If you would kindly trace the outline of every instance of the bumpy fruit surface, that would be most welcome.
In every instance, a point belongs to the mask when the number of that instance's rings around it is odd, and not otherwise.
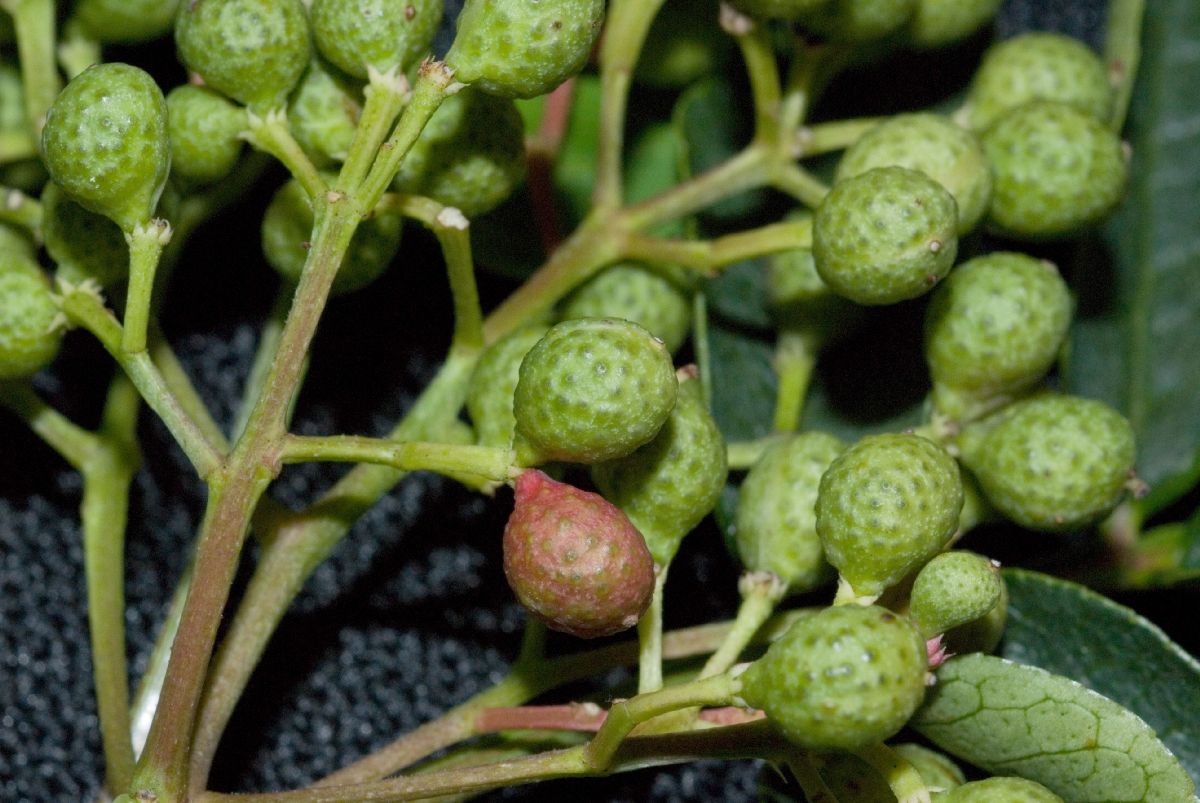
[[[536,470],[526,470],[517,480],[515,508],[505,528],[503,543],[504,570],[509,583],[520,602],[550,628],[584,638],[602,637],[632,627],[647,609],[654,587],[653,561],[641,535],[620,510],[599,496],[555,481]]]
[[[957,213],[955,200],[945,188],[924,174],[901,167],[875,168],[836,184],[816,210],[813,228],[813,253],[818,274],[833,291],[863,305],[889,304],[923,295],[949,272],[957,250]]]
[[[128,276],[129,258],[128,245],[119,227],[108,218],[86,209],[69,199],[57,185],[51,182],[47,184],[42,194],[43,222],[42,232],[47,252],[57,264],[56,276],[77,284],[89,278],[104,287],[110,287]]]
[[[826,4],[830,0],[732,0],[731,5],[738,10],[749,15],[765,19],[777,18],[779,19],[794,20],[807,13],[817,10]]]
[[[1039,381],[1052,366],[1061,349],[1071,320],[1072,303],[1068,288],[1053,264],[1018,253],[997,252],[974,258],[959,266],[935,293],[925,316],[925,354],[935,384],[981,399],[1022,390]]]
[[[128,43],[145,41],[157,38],[170,32],[180,0],[80,0],[74,6],[74,17],[91,37],[103,42],[117,42]]]
[[[946,755],[914,743],[893,744],[892,749],[916,768],[925,784],[932,790],[939,789],[946,791],[956,788],[966,782],[965,776],[960,768]]]
[[[802,16],[801,23],[806,27],[832,40],[846,42],[864,42],[880,39],[896,31],[908,21],[916,7],[916,0],[831,0],[813,11]]]
[[[666,421],[677,399],[678,383],[666,346],[642,327],[626,321],[614,319],[582,319],[557,323],[528,353],[522,363],[514,400],[514,412],[521,449],[530,448],[534,459],[593,463],[625,456],[652,439]]]
[[[456,80],[476,86],[487,93],[511,97],[531,98],[548,92],[582,69],[599,32],[604,14],[604,0],[544,0],[535,4],[522,0],[467,0],[457,21],[457,36],[444,61],[454,70]]]
[[[171,90],[166,97],[172,174],[200,184],[212,183],[228,175],[232,170],[242,150],[242,141],[238,136],[247,126],[245,112],[221,95],[203,87],[184,85]]]
[[[695,369],[681,369],[677,400],[666,421],[653,439],[627,456],[595,465],[592,472],[593,479],[603,495],[625,512],[644,537],[654,560],[660,566],[668,566],[683,539],[714,507],[725,484],[728,472],[726,444],[705,403]]]
[[[821,477],[846,446],[839,438],[820,432],[808,432],[771,446],[759,459],[746,476],[740,488],[736,517],[735,538],[739,557],[747,570],[771,572],[783,580],[790,592],[803,592],[815,588],[831,576],[816,529],[815,505]]]
[[[491,210],[507,198],[524,176],[525,164],[524,130],[520,115],[511,99],[486,94],[467,88],[446,99],[434,115],[406,157],[394,184],[403,192],[425,195],[474,217]]]
[[[962,235],[975,227],[987,211],[992,189],[991,169],[975,136],[943,116],[930,113],[912,113],[894,116],[872,129],[847,150],[839,164],[836,179],[841,181],[876,167],[896,166],[918,171],[940,183],[955,198],[958,214],[958,233]]]
[[[742,696],[748,704],[765,711],[770,721],[793,743],[808,749],[857,749],[889,738],[903,726],[924,698],[927,661],[925,641],[907,620],[881,607],[848,605],[826,609],[813,616],[800,619],[742,675]]]
[[[440,0],[314,0],[309,10],[314,40],[322,55],[349,75],[364,79],[368,77],[368,66],[382,72],[411,65],[428,51],[441,20],[444,3]]]
[[[83,206],[111,219],[127,232],[150,220],[166,181],[170,162],[165,99],[154,80],[142,69],[119,63],[107,63],[90,67],[71,81],[57,97],[49,110],[42,136],[45,163],[54,181]]]
[[[914,582],[910,598],[909,617],[924,637],[930,638],[957,626],[981,618],[999,603],[1002,586],[998,564],[978,554],[964,551],[952,551],[934,557],[919,572]]]
[[[287,96],[300,78],[309,63],[311,51],[306,9],[301,0],[203,0],[183,3],[176,19],[175,37],[180,58],[187,67],[200,75],[208,86],[258,111],[284,107]]]
[[[1064,803],[1063,799],[1042,785],[1032,781],[1015,777],[995,777],[962,785],[939,798],[940,803]]]
[[[615,317],[638,323],[664,342],[669,351],[675,352],[687,338],[691,322],[691,296],[671,280],[652,270],[635,264],[617,264],[605,269],[575,290],[564,302],[560,313],[563,320],[593,317]]]
[[[1067,235],[1101,220],[1116,206],[1123,194],[1128,174],[1128,163],[1118,136],[1101,123],[1070,106],[1055,102],[1035,101],[1005,114],[983,136],[984,151],[993,167],[995,183],[990,210],[991,222],[1008,233],[1029,238],[1047,238]]]
[[[979,30],[994,17],[1003,0],[917,0],[913,16],[906,30],[906,38],[909,43],[921,48],[939,47],[967,37]]]
[[[63,332],[53,325],[59,314],[59,309],[52,296],[49,282],[35,262],[18,254],[0,254],[0,380],[28,377],[50,363],[57,353]]]
[[[298,282],[307,257],[314,219],[307,195],[297,181],[291,179],[277,191],[264,214],[261,232],[263,252],[269,264],[287,281]],[[390,214],[378,214],[360,224],[342,262],[332,288],[335,294],[347,293],[368,285],[385,271],[399,248],[402,226],[401,217]]]
[[[297,141],[315,163],[325,168],[345,159],[353,139],[362,110],[361,92],[350,80],[338,75],[319,58],[314,58],[291,96],[288,111],[288,123]]]
[[[968,91],[967,113],[973,127],[982,130],[998,120],[1004,113],[1034,100],[1056,101],[1070,105],[1099,121],[1106,122],[1110,112],[1112,90],[1102,60],[1083,43],[1070,37],[1050,32],[1032,32],[1015,37],[995,45],[986,53]]]
[[[920,436],[909,434],[885,434],[865,437],[841,454],[823,475],[816,504],[816,526],[828,559],[857,594],[868,596],[881,593],[942,550],[956,530],[963,501],[962,485],[956,461],[941,447]]]
[[[1014,403],[991,419],[966,429],[961,438],[962,461],[972,470],[989,501],[1006,516],[1024,526],[1039,530],[1061,530],[1079,527],[1099,518],[1119,502],[1133,469],[1135,454],[1134,433],[1127,419],[1103,402],[1069,396],[1049,394]]]
[[[992,653],[1001,641],[1007,621],[1007,615],[1009,596],[1002,574],[1000,574],[1000,598],[996,605],[982,617],[950,629],[943,635],[942,646],[948,653],[961,655],[973,652]]]
[[[466,406],[481,445],[509,448],[512,443],[516,425],[513,409],[513,399],[518,381],[521,362],[530,349],[544,336],[549,327],[534,325],[516,330],[492,344],[483,352],[472,374],[466,400]]]

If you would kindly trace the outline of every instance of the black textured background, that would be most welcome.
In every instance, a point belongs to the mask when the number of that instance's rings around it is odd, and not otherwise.
[[[499,571],[499,537],[509,500],[487,502],[433,476],[411,476],[377,505],[314,574],[275,638],[230,726],[213,773],[213,789],[238,790],[291,788],[326,774],[438,714],[497,680],[514,654],[523,618]],[[7,801],[77,801],[95,794],[103,770],[90,675],[76,475],[9,415],[0,413],[0,799]],[[428,237],[410,227],[405,262],[370,290],[333,303],[321,330],[295,424],[304,433],[384,433],[434,371],[450,330],[448,293]],[[193,379],[222,422],[228,422],[275,287],[257,252],[257,221],[268,195],[261,191],[196,234],[164,312],[164,326]],[[140,675],[201,511],[202,489],[159,422],[145,414],[140,428],[147,459],[134,488],[127,553],[129,661]],[[755,762],[702,763],[683,768],[646,771],[600,781],[557,782],[494,793],[493,798],[617,800],[752,800],[759,768]],[[734,608],[736,573],[713,531],[705,530],[688,540],[672,574],[666,623],[679,626],[727,616]],[[55,367],[36,379],[40,392],[84,424],[93,424],[111,363],[86,335],[74,333]],[[1030,27],[1061,30],[1095,41],[1103,18],[1103,2],[1008,2],[996,29],[1001,37]],[[288,470],[272,492],[294,506],[328,486],[344,469],[317,465]],[[1161,621],[1169,603],[1159,595],[1124,599]],[[499,299],[510,285],[485,278],[484,296]]]

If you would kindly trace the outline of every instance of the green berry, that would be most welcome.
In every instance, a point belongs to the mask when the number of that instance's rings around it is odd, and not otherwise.
[[[664,567],[670,563],[683,539],[715,506],[727,479],[727,450],[725,442],[704,400],[695,369],[680,369],[677,400],[666,421],[652,440],[626,456],[592,466],[592,478],[602,494],[626,513],[644,537],[656,564]]]
[[[649,605],[655,583],[653,563],[642,536],[621,511],[600,496],[555,481],[539,471],[527,470],[516,480],[514,509],[504,529],[503,556],[505,575],[521,604],[550,628],[586,639],[605,636],[633,627]]]
[[[880,39],[896,31],[910,19],[916,6],[916,0],[831,0],[815,10],[802,16],[801,22],[805,27],[830,39],[842,42],[866,42]]]
[[[1018,253],[996,252],[970,260],[958,267],[935,293],[925,316],[925,353],[935,385],[935,399],[944,394],[950,404],[957,396],[983,400],[1011,394],[1035,384],[1052,367],[1063,345],[1071,319],[1072,302],[1068,288],[1053,264]],[[957,411],[938,403],[943,412],[958,418]]]
[[[469,382],[466,406],[477,433],[479,444],[508,449],[512,444],[516,425],[513,409],[513,399],[518,381],[521,362],[530,349],[544,336],[549,327],[534,325],[516,330],[487,347],[480,357]]]
[[[525,167],[524,129],[520,115],[511,99],[491,95],[467,88],[446,99],[434,115],[405,159],[396,179],[395,186],[403,192],[426,195],[448,206],[456,207],[468,217],[475,217],[493,209],[509,196],[524,177]]]
[[[74,8],[74,17],[89,36],[102,42],[136,43],[162,37],[171,31],[180,0],[78,0]]]
[[[838,166],[836,180],[840,181],[863,173],[872,168],[894,166],[921,172],[941,184],[956,199],[958,215],[958,232],[960,236],[974,228],[987,211],[992,189],[991,170],[977,138],[944,116],[930,113],[913,113],[894,116],[872,129],[847,150]]]
[[[56,276],[75,284],[90,279],[105,287],[110,287],[124,280],[128,276],[129,258],[128,245],[120,228],[108,218],[90,211],[70,200],[56,184],[48,182],[41,198],[43,213],[43,237],[47,252],[57,264]]]
[[[115,221],[126,233],[151,219],[166,181],[170,162],[165,99],[154,80],[141,69],[122,63],[107,63],[90,67],[71,81],[56,98],[47,115],[42,140],[45,163],[54,181],[83,206]]]
[[[524,0],[468,0],[458,18],[456,38],[445,59],[458,81],[473,85],[487,93],[511,97],[530,98],[547,93],[582,69],[599,33],[604,14],[604,0],[543,0],[534,4]]]
[[[316,45],[324,57],[349,75],[366,80],[369,67],[381,73],[395,69],[403,70],[427,53],[441,21],[444,3],[440,0],[312,0],[310,11],[311,26]]]
[[[891,738],[905,723],[924,699],[927,664],[925,641],[907,620],[878,606],[847,605],[830,608],[796,622],[741,677],[743,684],[741,695],[748,704],[761,709],[790,742],[807,749],[856,749]]]
[[[639,324],[663,341],[672,353],[678,350],[686,339],[690,329],[692,308],[690,294],[675,283],[656,271],[631,263],[608,267],[579,287],[564,301],[560,314],[563,320],[593,317],[608,317],[621,318]]]
[[[892,744],[892,749],[915,768],[931,791],[939,790],[948,791],[965,783],[966,779],[961,769],[946,755],[914,743]]]
[[[1080,527],[1098,519],[1119,502],[1132,475],[1135,456],[1134,434],[1131,425],[1121,414],[1102,402],[1064,395],[1047,394],[1011,404],[993,418],[965,430],[960,440],[963,462],[972,470],[989,501],[1004,515],[1022,525],[1035,530],[1062,530]]]
[[[747,570],[771,572],[780,578],[793,593],[811,590],[830,578],[831,572],[816,531],[815,505],[821,477],[846,446],[839,438],[820,432],[807,432],[773,445],[759,459],[746,476],[740,488],[735,523],[735,536],[738,554]]]
[[[1071,234],[1104,218],[1122,198],[1128,174],[1128,161],[1118,136],[1095,119],[1061,103],[1037,101],[1004,114],[983,136],[984,151],[993,167],[995,181],[990,213],[991,221],[1002,230],[1013,235],[1030,238],[1048,238]]]
[[[1016,777],[995,777],[984,780],[968,783],[950,791],[939,799],[939,803],[1064,803],[1063,799],[1042,785],[1032,781]]]
[[[307,195],[301,186],[293,179],[284,184],[274,195],[264,215],[261,231],[263,252],[267,261],[286,281],[297,283],[306,260],[314,222],[313,214]],[[398,215],[378,214],[360,224],[348,249],[331,290],[336,294],[342,294],[362,288],[371,283],[386,270],[399,248],[402,220]]]
[[[1017,36],[995,45],[986,53],[968,91],[966,109],[971,126],[982,131],[1007,112],[1034,100],[1044,100],[1065,103],[1101,122],[1107,122],[1110,112],[1112,91],[1104,65],[1098,56],[1082,42],[1061,34],[1046,32],[1033,32]]]
[[[615,319],[583,319],[556,323],[523,359],[514,399],[514,413],[523,449],[531,450],[534,459],[592,463],[623,457],[654,438],[667,419],[676,402],[678,384],[669,353],[663,343],[637,324]]]
[[[976,32],[995,17],[1003,0],[917,0],[915,11],[906,30],[906,38],[909,44],[922,48],[940,47],[965,38]]]
[[[208,86],[259,112],[284,107],[287,97],[309,64],[311,51],[306,9],[301,0],[190,0],[183,4],[176,19],[175,38],[180,58],[187,67],[200,75]]]
[[[947,190],[925,174],[899,167],[875,168],[836,184],[817,209],[813,227],[813,253],[818,274],[834,292],[861,304],[889,304],[923,295],[951,270],[957,248],[957,214],[955,200]]]
[[[60,312],[52,294],[49,281],[31,259],[11,253],[0,255],[0,380],[27,378],[50,363],[57,354],[62,335],[61,329],[55,324]]]
[[[828,559],[858,595],[877,596],[942,550],[956,531],[963,502],[962,484],[956,461],[937,444],[914,434],[886,434],[866,436],[841,454],[823,475],[815,508],[816,527]]]
[[[314,162],[323,167],[345,160],[354,137],[362,110],[362,102],[359,88],[341,76],[319,58],[314,58],[291,97],[288,110],[288,123],[297,141]]]
[[[999,574],[999,564],[975,553],[964,551],[952,551],[933,557],[918,573],[911,590],[909,616],[913,623],[927,639],[984,616],[996,606],[1000,600],[1002,584]]]
[[[665,4],[656,15],[646,39],[654,45],[642,49],[635,70],[635,79],[642,84],[655,87],[682,90],[701,78],[714,72],[724,63],[731,43],[729,37],[713,22],[719,16],[719,4],[714,0],[695,0],[689,4],[671,3]]]
[[[942,646],[948,653],[960,655],[973,652],[990,653],[994,651],[1001,641],[1007,621],[1008,593],[1002,574],[1000,574],[1000,597],[996,605],[982,617],[950,629],[943,634]]]
[[[778,19],[793,20],[819,9],[830,1],[828,0],[731,0],[731,5],[736,9],[746,14],[763,19]]]
[[[206,88],[190,85],[182,85],[170,91],[166,98],[172,174],[192,182],[206,184],[215,182],[231,173],[243,148],[239,134],[247,127],[246,115],[243,109],[233,104],[223,96]]]

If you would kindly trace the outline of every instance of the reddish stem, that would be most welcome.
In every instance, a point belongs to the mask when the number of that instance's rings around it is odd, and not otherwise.
[[[478,734],[512,730],[548,730],[582,732],[597,732],[603,724],[608,712],[591,703],[571,703],[562,705],[529,706],[488,708],[483,710],[476,719],[474,732]],[[742,724],[764,718],[763,712],[734,706],[702,710],[698,719],[720,726]]]
[[[534,217],[545,252],[551,254],[563,240],[557,216],[553,180],[553,171],[568,124],[575,82],[573,78],[558,86],[546,99],[539,131],[527,140],[527,152],[529,177],[528,182]]]

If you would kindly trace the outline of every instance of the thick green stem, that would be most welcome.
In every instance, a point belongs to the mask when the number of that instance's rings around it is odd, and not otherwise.
[[[401,111],[408,92],[408,83],[404,75],[396,69],[381,73],[369,66],[369,81],[364,91],[365,102],[348,156],[340,172],[336,186],[340,191],[348,192],[358,187],[366,176],[379,150]]]
[[[763,144],[774,144],[779,135],[781,91],[780,76],[771,37],[771,29],[763,22],[758,22],[725,6],[722,10],[722,26],[733,35],[739,47],[748,75],[752,93],[755,118],[755,140]]]
[[[816,359],[815,337],[810,333],[794,327],[783,327],[778,336],[774,358],[774,366],[778,381],[773,429],[778,433],[795,432],[799,427]]]
[[[649,608],[638,622],[637,631],[639,646],[639,668],[638,691],[642,693],[657,691],[663,684],[662,661],[662,635],[664,591],[669,566],[657,567],[654,587]]]
[[[285,463],[310,462],[354,462],[389,466],[404,471],[433,471],[451,476],[466,474],[498,482],[505,482],[514,478],[519,471],[514,465],[515,452],[510,449],[475,445],[429,442],[401,442],[358,436],[334,436],[312,437],[289,436],[283,443],[279,458]]]
[[[759,630],[771,616],[786,592],[786,585],[775,575],[764,572],[744,574],[739,583],[742,601],[732,627],[718,650],[712,654],[699,674],[701,678],[711,677],[725,672],[734,665]]]
[[[326,191],[326,185],[318,170],[291,134],[284,109],[274,109],[261,116],[247,109],[247,128],[241,136],[256,149],[274,156],[300,184],[311,199],[316,199]]]
[[[12,224],[24,228],[39,238],[43,219],[43,210],[40,202],[15,188],[0,188],[0,222]]]
[[[4,0],[0,5],[13,16],[30,133],[35,141],[39,140],[47,111],[60,91],[61,83],[55,60],[55,26],[56,4],[51,0]]]
[[[793,163],[785,163],[774,172],[771,183],[777,189],[788,194],[808,207],[815,209],[829,192],[829,187],[806,170]]]
[[[712,272],[732,264],[756,257],[779,252],[811,247],[812,239],[811,219],[780,222],[704,241],[667,239],[633,233],[626,238],[622,252],[623,258],[644,262],[674,264],[705,272]]]
[[[171,226],[166,220],[155,219],[139,225],[125,235],[130,254],[129,279],[122,334],[122,349],[128,353],[138,353],[146,349],[150,312],[156,272],[164,248],[171,240]]]
[[[27,381],[0,382],[0,403],[22,418],[30,429],[67,461],[72,467],[81,470],[100,446],[97,435],[79,426],[42,400]]]
[[[756,145],[751,145],[729,160],[662,193],[627,208],[623,214],[624,222],[630,231],[641,231],[661,223],[685,217],[724,199],[763,185],[770,179],[774,157],[769,149]]]
[[[867,132],[888,118],[880,117],[868,117],[825,122],[801,128],[798,134],[798,144],[803,157],[819,155],[847,148],[855,143]]]

